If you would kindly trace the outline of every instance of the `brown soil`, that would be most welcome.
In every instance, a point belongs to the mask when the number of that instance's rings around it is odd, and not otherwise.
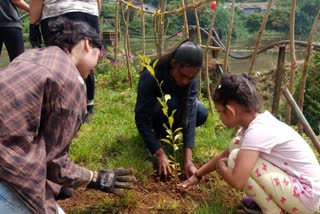
[[[99,191],[89,190],[82,188],[75,190],[73,198],[57,201],[66,213],[127,213],[138,214],[161,213],[191,213],[200,206],[204,204],[210,204],[213,200],[218,201],[228,208],[237,207],[242,194],[228,186],[228,185],[219,179],[217,174],[213,173],[211,177],[206,179],[206,181],[200,184],[187,189],[177,188],[174,180],[164,182],[158,181],[152,175],[145,182],[137,182],[133,190],[128,191],[126,198],[121,199],[111,194],[107,194]],[[240,210],[237,210],[236,213],[244,213]]]

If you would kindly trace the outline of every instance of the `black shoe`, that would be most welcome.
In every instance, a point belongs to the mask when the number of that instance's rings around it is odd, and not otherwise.
[[[63,185],[59,193],[55,198],[55,200],[62,200],[73,197],[73,189],[69,187],[65,187]]]
[[[240,202],[243,207],[243,209],[247,212],[245,213],[254,214],[263,214],[263,213],[261,209],[257,203],[250,197],[246,197],[248,196],[241,198],[241,202]]]
[[[94,106],[92,103],[91,105],[87,105],[87,113],[90,115],[94,114]]]

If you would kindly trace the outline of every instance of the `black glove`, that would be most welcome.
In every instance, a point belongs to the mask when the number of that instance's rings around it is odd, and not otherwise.
[[[132,170],[128,169],[118,168],[120,169],[110,170],[103,170],[95,171],[94,174],[92,181],[87,185],[87,188],[100,190],[104,192],[111,193],[112,193],[118,196],[123,197],[124,193],[118,189],[131,189],[133,188],[132,183],[136,180],[134,176],[132,176]]]
[[[40,33],[40,28],[39,24],[30,24],[29,27],[29,40],[32,46],[32,47],[36,47],[40,48],[42,43],[41,32]]]

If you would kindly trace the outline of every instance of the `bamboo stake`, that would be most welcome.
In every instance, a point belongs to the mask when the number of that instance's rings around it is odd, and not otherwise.
[[[128,30],[129,25],[129,21],[130,13],[129,8],[126,10],[128,10],[126,15],[125,17],[124,9],[122,6],[122,12],[124,20],[125,26],[126,35],[124,41],[124,46],[126,58],[126,62],[128,70],[128,77],[131,89],[133,87],[131,71],[130,66],[129,57],[130,51],[129,40],[130,42],[129,35],[129,28]]]
[[[211,23],[209,29],[209,35],[207,39],[205,51],[205,61],[206,77],[207,95],[208,95],[209,101],[210,110],[213,115],[214,112],[213,103],[210,90],[210,82],[208,66],[208,54],[209,48],[208,48],[211,41],[212,33],[212,31],[216,17],[217,13],[217,10],[214,10],[212,17]],[[216,6],[218,9],[218,6],[219,0],[217,0],[216,2]]]
[[[312,46],[314,35],[316,31],[318,24],[320,21],[320,10],[319,10],[312,27],[309,35],[307,48],[307,52],[303,67],[301,80],[299,94],[299,100],[298,104],[301,111],[303,112],[304,96],[306,82],[307,74],[309,66],[312,53]],[[303,130],[303,128],[301,124],[299,123],[298,125],[300,134]]]
[[[153,17],[153,28],[155,43],[156,48],[157,52],[157,56],[160,57],[159,52],[160,52],[159,49],[160,51],[159,43],[158,32],[159,34],[158,24],[158,20],[159,16],[155,15]],[[158,10],[159,10],[160,4],[158,4],[157,9]]]
[[[294,34],[295,28],[295,16],[296,4],[296,0],[292,0],[291,2],[290,19],[290,25],[289,29],[290,37],[290,52],[291,64],[290,71],[289,88],[288,88],[290,93],[293,94],[294,94],[295,75],[296,63],[295,44],[295,32]],[[292,106],[288,105],[286,107],[286,112],[285,121],[287,124],[291,124],[291,107]]]
[[[258,36],[253,53],[251,60],[251,64],[249,68],[248,74],[251,75],[253,74],[253,67],[255,63],[257,53],[261,42],[263,33],[265,29],[265,28],[268,18],[271,8],[273,1],[274,0],[269,0],[268,3],[267,8],[264,14],[263,22],[262,22],[260,30],[258,34]]]
[[[228,56],[230,51],[230,47],[232,32],[234,19],[235,7],[235,0],[232,0],[232,5],[231,16],[228,29],[228,34],[226,48],[224,61],[223,70],[224,72],[228,72]]]
[[[183,12],[184,28],[184,33],[186,38],[189,38],[189,34],[188,23],[186,12],[185,8],[184,10],[185,6],[185,2],[184,0],[180,0],[181,6],[183,8]]]
[[[158,6],[159,10],[158,8],[159,13],[158,14],[154,14],[155,25],[158,25],[153,27],[158,30],[157,31],[155,35],[157,36],[155,38],[156,40],[157,54],[159,58],[162,55],[163,47],[164,26],[164,14],[160,12],[165,11],[167,3],[167,0],[160,0],[160,2]],[[159,28],[156,27],[159,26]]]
[[[200,46],[202,43],[201,33],[200,28],[200,23],[199,19],[198,12],[197,8],[195,8],[195,16],[197,28],[198,42]],[[194,3],[194,0],[192,0],[192,3]]]
[[[197,8],[195,8],[195,16],[197,28],[198,44],[201,45],[202,43],[201,33],[200,28],[200,24],[198,15]],[[201,100],[202,95],[201,91],[202,81],[202,73],[200,70],[199,74],[198,87],[199,94],[198,92],[198,99]],[[194,3],[194,0],[192,0],[192,3]]]
[[[141,20],[142,24],[141,22],[142,26],[142,55],[145,55],[145,22],[144,7],[144,0],[141,0]]]
[[[118,38],[119,32],[119,24],[118,9],[119,4],[118,0],[116,0],[115,5],[115,37],[114,52],[114,57],[115,61],[117,61],[118,49],[119,43],[118,39],[120,38]]]
[[[277,67],[276,71],[273,97],[272,110],[272,114],[277,117],[279,108],[281,88],[282,84],[284,70],[285,58],[285,54],[286,46],[284,45],[280,45],[279,48],[278,58]]]
[[[287,100],[292,107],[294,109],[297,116],[297,117],[302,124],[307,135],[309,137],[316,148],[319,154],[320,154],[320,144],[318,139],[311,127],[296,103],[293,98],[288,89],[287,88],[283,90],[283,92]]]

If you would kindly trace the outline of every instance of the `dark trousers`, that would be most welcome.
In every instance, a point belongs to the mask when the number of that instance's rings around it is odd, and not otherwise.
[[[60,16],[65,17],[71,20],[77,21],[81,21],[85,22],[95,29],[99,34],[99,23],[98,16],[96,16],[81,12],[70,12],[72,13],[67,13]],[[87,100],[92,100],[94,99],[95,89],[95,83],[94,74],[92,73],[85,79],[85,83],[87,88]],[[51,33],[48,25],[49,21],[54,19],[58,17],[51,17],[46,19],[45,19],[40,22],[42,35],[46,46],[48,45],[48,41],[52,33]]]
[[[19,55],[24,52],[24,44],[22,30],[19,28],[14,28],[16,27],[10,28],[1,28],[0,26],[0,53],[1,53],[3,42],[5,45],[9,56],[10,62],[16,57]]]

